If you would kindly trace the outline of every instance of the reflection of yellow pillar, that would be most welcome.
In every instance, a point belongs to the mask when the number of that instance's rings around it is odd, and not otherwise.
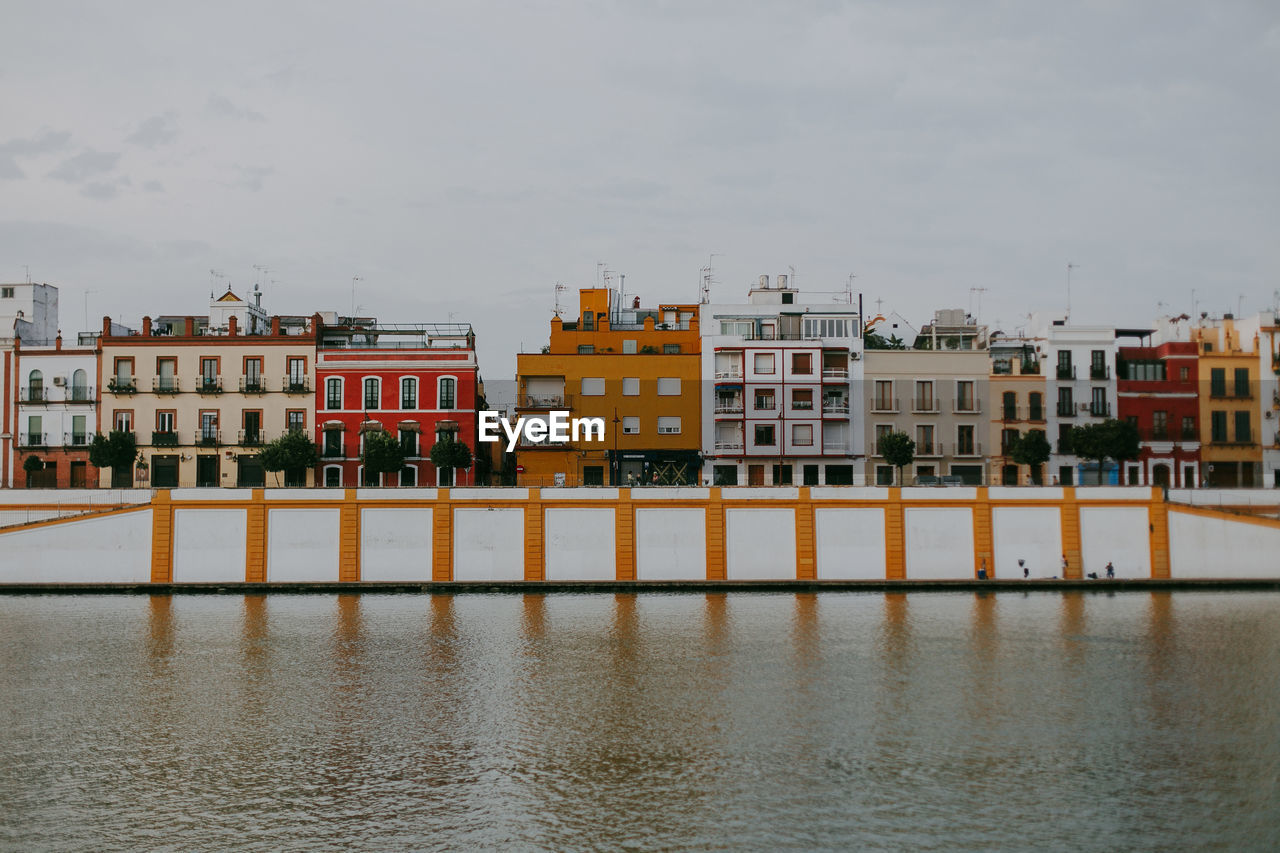
[[[905,557],[905,541],[904,518],[900,487],[889,487],[889,501],[884,508],[885,518],[886,580],[906,580]]]
[[[346,489],[344,502],[340,509],[340,535],[339,539],[340,557],[339,581],[352,582],[359,581],[361,577],[360,557],[361,537],[356,489]]]
[[[1063,555],[1068,561],[1068,566],[1063,576],[1068,579],[1079,579],[1083,578],[1082,567],[1082,553],[1079,508],[1074,487],[1063,487],[1064,501],[1061,507],[1061,530]]]
[[[973,506],[974,546],[974,566],[975,578],[979,569],[986,567],[988,579],[994,576],[992,516],[987,487],[978,487],[977,498]]]
[[[440,487],[437,492],[437,501],[433,510],[433,534],[432,579],[437,582],[447,582],[453,579],[453,522],[452,507],[449,501],[449,489]]]
[[[1162,490],[1158,487],[1153,487],[1152,500],[1149,507],[1149,523],[1151,550],[1151,578],[1166,579],[1171,577],[1170,553],[1168,523],[1168,508],[1163,496]]]
[[[251,503],[247,506],[246,532],[246,558],[245,581],[252,583],[260,583],[266,581],[266,554],[267,538],[266,509],[263,489],[252,489]]]
[[[151,502],[152,526],[151,583],[172,583],[173,534],[173,508],[171,503],[169,490],[157,490]]]
[[[799,491],[800,501],[795,510],[796,572],[797,580],[816,580],[816,561],[814,508],[810,498],[810,487],[801,487]]]
[[[524,543],[525,547],[524,572],[524,581],[545,581],[544,513],[544,508],[540,499],[540,488],[529,488],[529,498],[524,507]]]
[[[722,501],[720,487],[710,487],[710,500],[706,509],[706,568],[708,580],[726,580],[726,570],[725,513]]]
[[[616,553],[616,580],[635,580],[636,575],[635,560],[636,553],[634,504],[630,501],[630,488],[619,488],[619,501],[615,508]]]

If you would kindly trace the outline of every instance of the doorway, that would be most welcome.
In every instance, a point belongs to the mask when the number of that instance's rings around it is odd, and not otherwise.
[[[176,488],[178,484],[179,457],[175,455],[152,456],[151,462],[152,488]]]
[[[84,461],[71,461],[69,471],[69,484],[70,488],[86,488],[88,485],[87,470],[87,463]]]
[[[1152,467],[1152,481],[1155,486],[1166,488],[1170,487],[1171,483],[1171,476],[1169,466],[1164,464],[1158,464]]]
[[[748,486],[763,486],[765,477],[765,469],[763,465],[756,464],[748,465]]]
[[[210,454],[197,455],[196,476],[196,487],[215,487],[219,485],[219,456]]]

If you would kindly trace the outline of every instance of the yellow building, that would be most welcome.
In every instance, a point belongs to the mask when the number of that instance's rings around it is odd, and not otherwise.
[[[1033,341],[1029,339],[998,337],[991,341],[990,377],[987,385],[991,446],[987,453],[989,464],[988,483],[1003,485],[1045,484],[1044,465],[1033,471],[1031,466],[1017,464],[1009,454],[1010,444],[1023,434],[1034,430],[1045,431],[1047,420],[1045,380]]]
[[[266,479],[258,455],[261,446],[288,431],[312,432],[315,408],[314,393],[315,336],[307,318],[270,318],[229,291],[215,300],[209,317],[178,317],[144,318],[141,333],[125,333],[104,319],[98,384],[101,389],[100,431],[133,432],[142,458],[135,471],[102,471],[102,484],[166,487],[263,486]],[[285,485],[311,485],[312,474],[306,476]]]
[[[1201,482],[1211,487],[1220,488],[1261,486],[1262,450],[1260,431],[1258,328],[1256,319],[1243,323],[1228,314],[1220,319],[1206,319],[1191,330],[1192,341],[1198,344],[1199,418],[1201,433]]]
[[[656,309],[641,309],[638,297],[628,306],[621,305],[618,292],[604,287],[580,290],[580,312],[575,320],[552,319],[549,344],[541,354],[518,354],[516,415],[531,419],[546,419],[551,411],[567,411],[573,418],[596,417],[605,420],[604,440],[582,440],[559,443],[522,443],[516,451],[517,483],[522,486],[584,485],[697,484],[700,466],[700,343],[697,304],[662,304]]]

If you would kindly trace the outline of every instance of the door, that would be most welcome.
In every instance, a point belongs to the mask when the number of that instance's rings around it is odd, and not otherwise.
[[[72,461],[70,464],[70,475],[69,484],[70,488],[85,488],[88,486],[87,475],[87,463],[83,461]]]
[[[151,456],[152,488],[176,488],[178,484],[179,457],[175,455]]]
[[[764,486],[765,473],[764,465],[753,464],[748,466],[748,486]]]
[[[263,487],[265,483],[265,472],[260,457],[246,454],[239,457],[237,461],[237,485],[241,487]]]
[[[196,487],[215,487],[219,485],[219,456],[214,454],[203,454],[197,456],[196,475]]]
[[[1160,487],[1168,488],[1170,485],[1170,470],[1168,466],[1164,464],[1158,464],[1153,467],[1152,472],[1153,484]]]

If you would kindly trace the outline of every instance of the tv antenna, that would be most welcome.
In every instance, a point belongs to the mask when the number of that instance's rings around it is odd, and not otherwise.
[[[700,289],[699,304],[708,304],[710,301],[710,291],[712,283],[715,281],[714,276],[713,263],[714,257],[723,256],[723,253],[710,253],[708,257],[708,265],[700,269]]]
[[[982,294],[989,290],[984,287],[970,287],[970,307],[972,310],[974,303],[974,295],[977,294],[977,313],[970,312],[976,320],[980,319]]]
[[[211,276],[211,300],[215,298],[218,282],[226,280],[226,276],[220,271],[211,268],[209,271]]]
[[[1066,289],[1067,303],[1066,318],[1069,323],[1070,319],[1071,301],[1071,286],[1072,270],[1080,266],[1068,261],[1066,269],[1067,275],[1067,291]]]
[[[363,280],[362,276],[357,275],[352,277],[351,317],[351,320],[354,324],[356,313],[356,283]]]
[[[554,316],[559,317],[561,313],[561,294],[567,290],[566,286],[560,282],[556,282],[554,290],[555,294]]]

